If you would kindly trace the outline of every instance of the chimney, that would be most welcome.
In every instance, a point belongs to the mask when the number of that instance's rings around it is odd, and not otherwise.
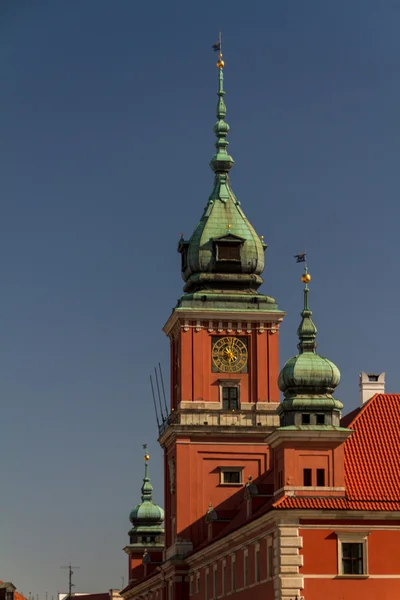
[[[361,407],[376,394],[385,394],[385,373],[377,374],[369,374],[362,372],[359,377],[360,397],[360,405]]]

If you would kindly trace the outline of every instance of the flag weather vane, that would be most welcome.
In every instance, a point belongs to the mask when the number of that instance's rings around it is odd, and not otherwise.
[[[219,59],[217,63],[217,67],[221,70],[224,66],[224,62],[222,59],[223,56],[222,51],[222,35],[220,31],[219,34],[218,41],[214,44],[212,46],[213,51],[219,53]]]
[[[308,273],[307,259],[307,255],[305,250],[303,253],[300,253],[294,256],[295,260],[296,258],[296,263],[305,263],[304,266],[304,272],[301,278],[302,282],[305,284],[305,288],[308,289],[308,285],[307,285],[311,280],[311,276],[309,272]]]

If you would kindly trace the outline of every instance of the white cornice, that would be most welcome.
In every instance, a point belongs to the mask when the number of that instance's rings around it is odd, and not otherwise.
[[[335,442],[339,444],[344,442],[352,434],[352,430],[306,430],[302,429],[296,430],[283,430],[278,428],[265,438],[265,442],[273,449],[283,442],[294,442],[298,443],[319,441],[322,442]]]
[[[206,308],[197,310],[181,308],[175,308],[163,328],[163,330],[168,336],[174,326],[178,321],[187,319],[192,320],[201,320],[230,321],[249,322],[253,323],[261,321],[267,323],[276,324],[281,322],[286,314],[282,311],[275,311],[261,310],[252,312],[247,310],[239,311],[224,311]]]

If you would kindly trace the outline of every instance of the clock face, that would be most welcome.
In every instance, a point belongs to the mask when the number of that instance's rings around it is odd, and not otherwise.
[[[248,359],[248,352],[246,344],[239,338],[231,336],[223,337],[217,338],[212,347],[212,361],[214,368],[219,371],[237,373],[242,371],[246,367]]]

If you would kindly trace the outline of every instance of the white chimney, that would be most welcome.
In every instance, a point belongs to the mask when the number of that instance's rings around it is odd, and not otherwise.
[[[377,374],[369,374],[362,372],[359,377],[360,397],[360,405],[361,407],[376,394],[385,394],[385,373]]]

